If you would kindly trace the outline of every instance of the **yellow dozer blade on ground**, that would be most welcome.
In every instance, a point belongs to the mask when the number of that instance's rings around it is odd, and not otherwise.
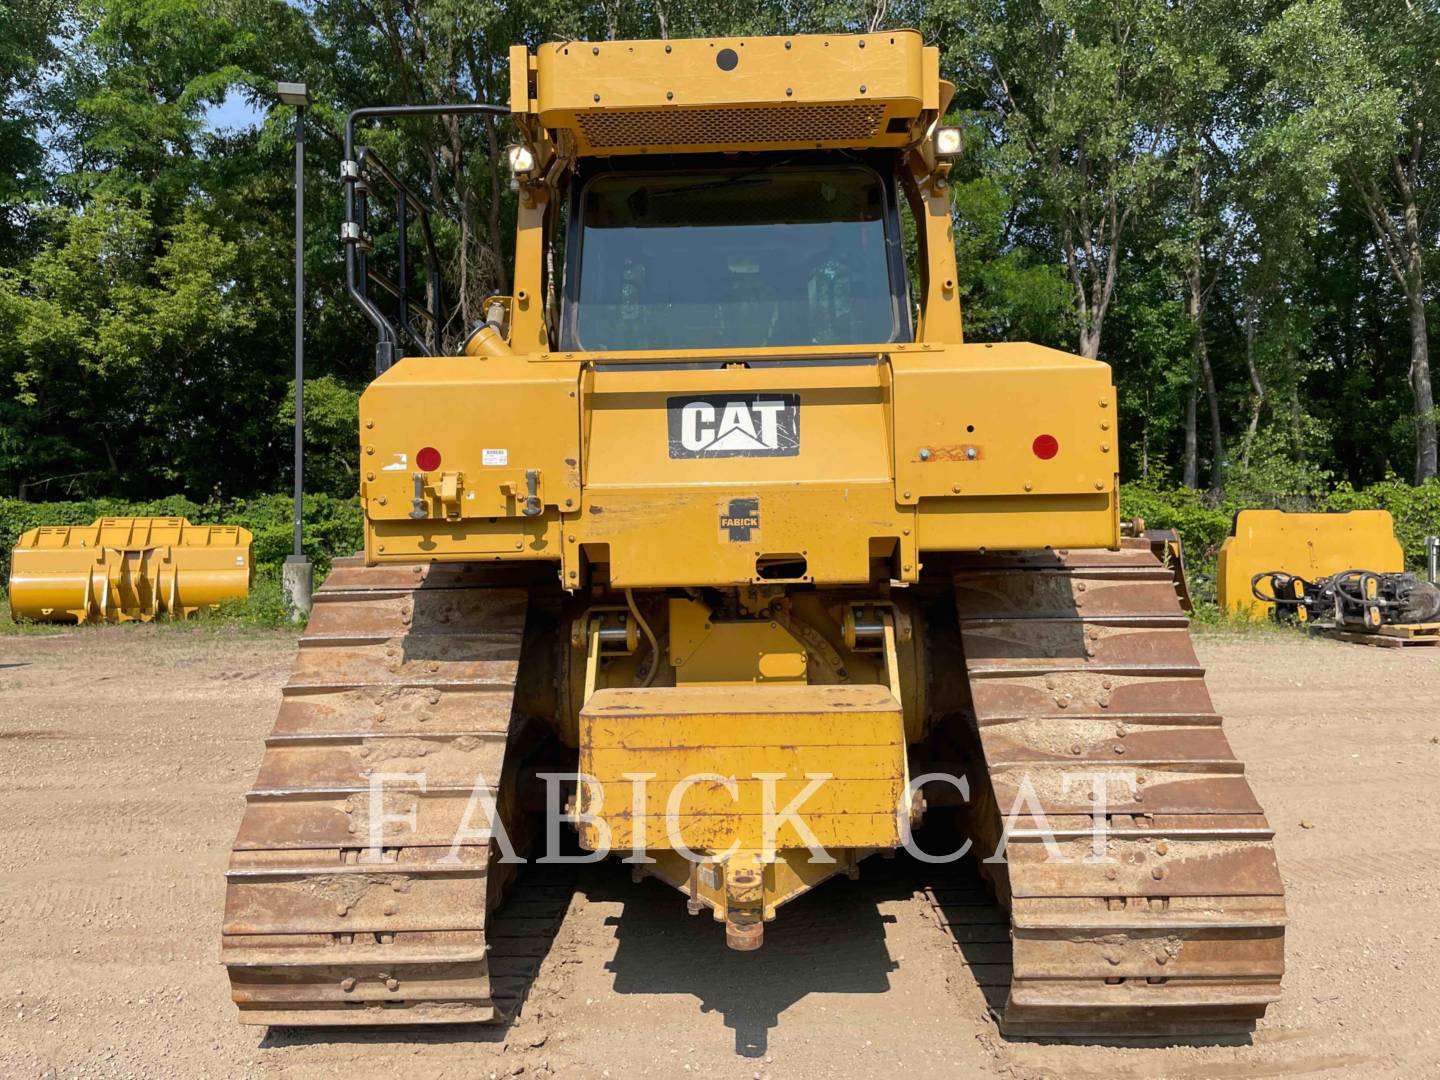
[[[247,598],[253,569],[251,532],[233,525],[198,526],[181,517],[99,518],[92,525],[38,527],[23,534],[12,555],[9,591],[11,617],[18,620],[97,622],[149,621],[161,615],[184,618],[226,600]]]
[[[1358,510],[1341,513],[1295,513],[1276,510],[1243,510],[1238,513],[1231,534],[1221,545],[1217,568],[1217,601],[1222,610],[1249,614],[1252,619],[1267,619],[1274,605],[1258,599],[1251,588],[1254,575],[1275,571],[1314,580],[1353,569],[1390,573],[1404,571],[1404,552],[1395,536],[1392,515],[1385,510]]]

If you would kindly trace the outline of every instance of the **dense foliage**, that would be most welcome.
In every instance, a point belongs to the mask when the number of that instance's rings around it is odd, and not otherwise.
[[[283,489],[289,465],[292,111],[269,98],[276,79],[307,81],[315,97],[307,159],[311,489],[353,495],[354,400],[370,366],[367,329],[343,298],[335,178],[344,112],[363,103],[506,100],[509,44],[553,39],[850,31],[914,24],[942,51],[943,73],[959,87],[951,112],[970,134],[953,190],[968,332],[973,339],[1030,338],[1111,362],[1122,396],[1123,471],[1149,488],[1208,488],[1196,511],[1249,495],[1311,497],[1334,486],[1434,476],[1436,414],[1428,369],[1440,219],[1440,6],[1403,0],[798,0],[697,5],[680,0],[497,0],[0,0],[0,429],[0,491],[25,499],[146,498],[177,491],[203,503]],[[422,121],[392,125],[366,137],[451,219],[439,233],[448,275],[468,301],[506,287],[513,198],[499,160],[509,133],[498,121]],[[213,109],[247,101],[256,121],[217,126]]]
[[[1174,528],[1182,535],[1190,561],[1201,569],[1212,565],[1224,538],[1229,535],[1236,513],[1245,508],[1271,508],[1291,511],[1336,512],[1363,509],[1383,509],[1390,513],[1409,568],[1423,569],[1426,537],[1440,532],[1440,479],[1416,485],[1392,478],[1359,489],[1344,483],[1324,494],[1298,497],[1263,498],[1252,495],[1217,500],[1193,489],[1158,487],[1138,482],[1122,486],[1121,509],[1125,519],[1142,518],[1149,528]]]

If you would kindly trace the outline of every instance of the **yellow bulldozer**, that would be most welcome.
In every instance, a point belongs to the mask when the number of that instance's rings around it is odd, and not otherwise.
[[[951,167],[963,139],[942,122],[954,91],[918,32],[854,35],[554,43],[511,50],[511,104],[364,108],[346,126],[344,226],[351,294],[377,329],[377,376],[361,398],[359,462],[366,523],[364,554],[337,562],[316,600],[229,862],[222,953],[242,1022],[289,1025],[480,1023],[505,1017],[504,939],[488,935],[521,859],[564,817],[588,851],[607,852],[665,883],[763,970],[765,926],[821,881],[908,845],[926,810],[963,803],[969,838],[1012,922],[1013,979],[999,1023],[1012,1036],[1191,1035],[1248,1029],[1280,992],[1285,906],[1268,823],[1220,728],[1170,575],[1145,538],[1123,539],[1118,513],[1116,396],[1107,365],[1040,346],[964,342],[952,230]],[[513,285],[457,343],[445,338],[450,309],[420,255],[384,273],[369,216],[394,205],[402,235],[430,237],[427,202],[356,138],[356,126],[385,116],[442,112],[507,114],[519,135],[507,152],[518,193]]]

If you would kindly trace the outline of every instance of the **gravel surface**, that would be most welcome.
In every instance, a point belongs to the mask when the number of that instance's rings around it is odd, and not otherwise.
[[[1100,1047],[1011,1043],[999,1037],[970,971],[914,892],[917,868],[903,860],[866,862],[860,882],[834,881],[783,910],[758,954],[729,953],[716,924],[686,916],[682,898],[652,880],[636,884],[615,861],[587,869],[522,1017],[508,1028],[374,1034],[269,1031],[238,1026],[217,952],[226,856],[294,648],[293,636],[131,627],[0,638],[0,822],[0,1076],[341,1075],[801,1078],[839,1075],[1057,1077],[1440,1076],[1440,829],[1440,648],[1384,650],[1270,634],[1201,636],[1197,644],[1228,732],[1274,825],[1291,908],[1284,996],[1248,1044],[1198,1047]]]

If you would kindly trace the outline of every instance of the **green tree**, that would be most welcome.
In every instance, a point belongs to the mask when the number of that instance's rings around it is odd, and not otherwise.
[[[1165,45],[1166,4],[1157,0],[942,0],[929,15],[949,25],[947,66],[955,71],[965,100],[993,114],[995,140],[1035,209],[1035,225],[1047,232],[1066,269],[1075,311],[1080,355],[1093,358],[1100,354],[1106,317],[1114,300],[1127,231],[1150,209],[1170,171],[1175,85],[1182,74]]]
[[[1243,491],[1311,491],[1333,473],[1361,486],[1394,471],[1434,472],[1425,300],[1434,301],[1436,233],[1436,5],[1400,0],[964,0],[742,0],[711,7],[678,0],[466,4],[463,0],[317,0],[0,0],[0,468],[0,488],[25,494],[242,495],[285,488],[289,466],[292,111],[272,101],[275,80],[303,79],[311,88],[307,246],[310,481],[317,490],[353,492],[353,398],[370,374],[369,329],[345,297],[338,183],[339,133],[350,108],[385,103],[508,99],[508,46],[561,39],[852,32],[919,24],[960,89],[953,109],[972,137],[952,174],[958,260],[969,335],[1064,344],[1111,361],[1120,393],[1126,474]],[[444,276],[464,303],[450,340],[462,335],[484,295],[507,289],[515,204],[503,163],[506,121],[422,119],[365,125],[364,140],[436,208]],[[216,132],[208,111],[238,93],[259,110],[259,126]],[[377,266],[392,256],[394,235],[377,208]]]
[[[1198,406],[1202,394],[1207,405],[1210,433],[1210,488],[1217,493],[1223,488],[1226,459],[1222,404],[1206,319],[1218,285],[1232,267],[1229,256],[1241,223],[1235,205],[1241,180],[1236,171],[1236,152],[1246,136],[1243,107],[1237,99],[1240,83],[1235,74],[1244,9],[1229,0],[1184,0],[1172,6],[1166,19],[1163,52],[1175,74],[1173,232],[1169,245],[1182,271],[1191,342],[1190,386],[1185,405],[1183,483],[1188,487],[1199,487]]]
[[[19,256],[29,247],[35,223],[32,207],[46,196],[49,180],[43,138],[51,102],[46,88],[61,61],[57,38],[64,31],[69,12],[65,0],[0,0],[0,84],[0,267]]]
[[[1266,88],[1267,122],[1262,143],[1269,164],[1277,174],[1306,176],[1314,201],[1324,198],[1326,181],[1337,176],[1357,194],[1373,226],[1375,245],[1403,297],[1409,330],[1409,381],[1415,441],[1414,474],[1417,483],[1437,475],[1436,413],[1429,365],[1425,259],[1434,246],[1440,167],[1429,141],[1440,122],[1440,7],[1414,0],[1297,0],[1264,28],[1257,46],[1271,77]]]
[[[358,414],[360,392],[331,375],[324,376],[305,380],[304,389],[305,489],[309,492],[322,492],[342,497],[354,496],[358,488],[356,465],[359,443]],[[292,380],[289,392],[282,398],[277,417],[277,439],[283,442],[292,438],[295,416]]]
[[[1011,237],[1019,209],[1012,179],[995,160],[999,152],[984,136],[983,130],[973,115],[967,117],[967,144],[972,149],[956,163],[951,185],[955,219],[954,232],[966,336],[975,340],[1028,340],[1061,347],[1073,331],[1073,314],[1068,281],[1045,249],[1037,250]]]

